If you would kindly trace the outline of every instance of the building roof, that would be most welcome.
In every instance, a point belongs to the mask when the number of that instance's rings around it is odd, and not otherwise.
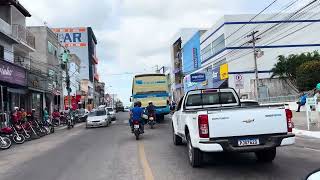
[[[31,14],[20,4],[18,0],[0,0],[0,6],[8,5],[12,5],[16,7],[25,17],[31,17]]]

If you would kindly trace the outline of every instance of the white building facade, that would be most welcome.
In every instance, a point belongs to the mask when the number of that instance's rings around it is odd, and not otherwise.
[[[271,70],[277,62],[279,55],[287,56],[290,54],[296,54],[315,51],[320,49],[320,40],[319,35],[320,24],[319,15],[313,14],[303,14],[298,17],[293,17],[289,18],[292,14],[283,14],[277,15],[271,14],[269,15],[261,15],[253,20],[250,20],[256,15],[227,15],[222,18],[205,33],[200,38],[201,60],[201,68],[191,73],[201,72],[207,69],[218,69],[221,64],[227,64],[228,68],[228,76],[227,80],[228,86],[236,89],[242,95],[252,98],[254,97],[255,81],[255,68],[253,50],[253,45],[249,42],[253,37],[246,37],[256,30],[255,36],[261,38],[255,42],[257,50],[261,56],[257,60],[257,65],[259,81],[259,93],[262,98],[276,96],[289,95],[296,91],[285,86],[276,79],[271,83],[269,82],[272,74]],[[219,72],[214,72],[214,79]],[[217,83],[217,87],[223,83]]]

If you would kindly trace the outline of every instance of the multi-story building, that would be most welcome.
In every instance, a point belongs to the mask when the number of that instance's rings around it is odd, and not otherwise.
[[[31,99],[31,103],[30,107],[40,111],[46,106],[51,113],[54,109],[62,109],[63,105],[62,86],[63,80],[62,76],[64,69],[62,69],[60,60],[59,55],[63,49],[55,33],[51,29],[46,26],[34,26],[32,27],[28,27],[28,30],[34,34],[35,34],[36,50],[35,52],[30,53],[31,58],[31,62],[30,66],[28,70],[28,87]],[[40,103],[42,106],[38,107]]]
[[[105,88],[105,83],[103,82],[95,82],[96,86],[95,89],[96,87],[95,91],[96,95],[95,94],[96,105],[100,105],[104,104]]]
[[[75,27],[71,28],[54,28],[52,29],[58,36],[61,43],[71,51],[69,52],[78,56],[81,62],[80,74],[81,86],[82,95],[86,97],[81,98],[87,100],[82,103],[89,109],[93,107],[94,101],[94,88],[95,90],[94,82],[99,82],[99,76],[97,70],[98,59],[96,53],[96,47],[97,41],[95,36],[91,27]]]
[[[194,67],[190,65],[188,60],[187,59],[189,58],[193,59],[194,57],[197,58],[195,62],[199,64],[198,62],[200,58],[201,57],[198,57],[200,53],[199,48],[193,48],[192,45],[186,44],[187,42],[197,34],[198,36],[193,39],[195,39],[198,37],[199,40],[200,36],[200,34],[204,32],[203,31],[199,31],[199,29],[192,28],[188,29],[181,29],[174,37],[171,42],[172,42],[170,49],[171,51],[171,68],[172,66],[171,81],[172,83],[171,90],[173,98],[174,101],[178,102],[183,95],[184,93],[184,89],[183,80],[186,72],[192,71],[193,69],[199,67]],[[190,53],[194,53],[194,54],[190,56],[189,51],[189,46],[191,49]],[[186,50],[183,50],[184,46],[186,46]],[[186,59],[184,62],[183,58],[185,58]]]
[[[21,107],[26,108],[28,103],[27,98],[28,94],[27,87],[27,76],[25,68],[30,66],[30,53],[35,51],[35,36],[27,30],[25,20],[26,22],[26,17],[31,17],[31,14],[16,0],[2,0],[0,3],[0,111],[11,111],[15,107]]]
[[[235,88],[241,95],[250,98],[255,98],[255,81],[255,66],[252,41],[252,36],[248,36],[254,31],[258,31],[254,35],[260,39],[256,41],[257,70],[258,72],[258,94],[259,98],[264,98],[296,94],[296,90],[280,79],[270,79],[272,74],[271,70],[277,61],[279,55],[283,55],[296,54],[306,52],[310,52],[320,49],[320,40],[315,32],[319,31],[320,25],[319,14],[303,13],[298,16],[294,16],[290,18],[291,14],[278,14],[260,15],[253,20],[250,20],[256,15],[226,15],[214,24],[211,29],[201,36],[200,46],[201,48],[201,68],[190,73],[210,72],[207,81],[214,82],[210,87],[220,87],[226,85]]]

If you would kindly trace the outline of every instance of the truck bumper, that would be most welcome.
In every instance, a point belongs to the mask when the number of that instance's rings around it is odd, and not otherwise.
[[[253,152],[267,149],[271,149],[280,146],[284,146],[291,145],[295,143],[295,139],[294,134],[286,134],[282,135],[264,135],[260,137],[256,137],[262,140],[261,144],[260,145],[250,146],[237,146],[236,141],[241,137],[221,138],[215,139],[211,139],[208,141],[203,142],[199,142],[197,147],[202,151],[207,152],[220,152],[224,151],[229,152]]]

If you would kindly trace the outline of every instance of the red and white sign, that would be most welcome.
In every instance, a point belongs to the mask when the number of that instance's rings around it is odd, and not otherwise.
[[[235,89],[244,89],[244,84],[243,75],[241,74],[236,74],[234,78],[235,78]]]

